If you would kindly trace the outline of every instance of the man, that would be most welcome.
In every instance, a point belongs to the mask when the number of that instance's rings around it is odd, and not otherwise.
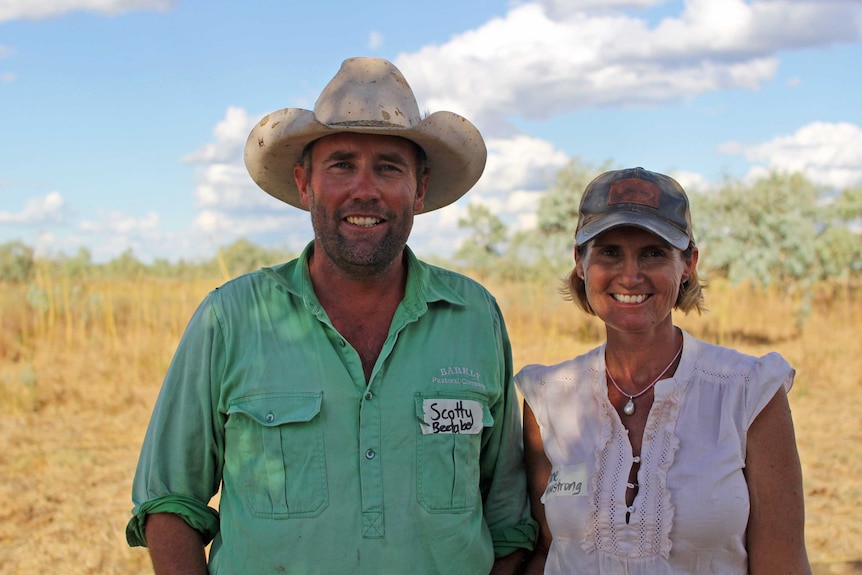
[[[469,278],[419,262],[406,245],[414,215],[452,204],[475,184],[484,169],[486,150],[481,135],[467,120],[447,111],[420,118],[413,92],[399,71],[385,59],[348,59],[320,96],[313,110],[285,109],[264,117],[249,135],[244,160],[253,179],[270,195],[310,212],[315,237],[297,260],[242,276],[211,292],[192,318],[169,369],[144,441],[133,489],[134,515],[126,530],[129,545],[148,545],[156,573],[314,573],[475,574],[516,572],[524,549],[531,549],[536,530],[529,514],[520,440],[519,408],[513,387],[510,343],[495,299]],[[221,485],[219,513],[207,506]],[[208,567],[203,545],[212,540]]]

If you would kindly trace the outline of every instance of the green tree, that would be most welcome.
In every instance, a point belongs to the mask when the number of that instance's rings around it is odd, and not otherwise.
[[[244,238],[240,238],[233,243],[220,249],[218,256],[226,269],[227,275],[231,277],[259,269],[260,267],[272,265],[285,261],[290,256],[281,250],[263,248]]]
[[[507,238],[507,228],[503,221],[485,205],[473,203],[468,205],[466,216],[459,219],[458,228],[470,230],[470,234],[461,244],[453,256],[456,261],[467,268],[485,276],[493,273],[499,268],[501,257],[505,250]]]
[[[130,246],[118,256],[105,264],[103,269],[109,277],[140,277],[146,270],[146,266],[141,262],[137,258],[134,254],[133,250]]]
[[[817,262],[815,243],[817,236],[818,209],[817,204],[821,191],[802,175],[775,172],[749,186],[738,182],[728,182],[719,191],[700,195],[692,200],[694,224],[697,242],[703,251],[702,266],[713,273],[726,276],[735,283],[747,280],[762,286],[772,285],[789,286],[808,281],[814,276]]]
[[[30,280],[32,276],[34,265],[34,252],[32,248],[17,240],[0,244],[0,280],[19,282],[26,282]]]
[[[556,275],[567,272],[573,264],[574,233],[577,225],[580,200],[588,184],[598,175],[613,168],[611,162],[607,161],[597,167],[584,162],[578,158],[574,158],[557,173],[554,181],[539,202],[537,213],[537,229],[519,237],[513,243],[513,249],[518,250],[520,257]]]
[[[91,252],[88,248],[81,246],[74,256],[67,256],[63,254],[56,258],[55,262],[65,274],[71,277],[81,277],[87,274],[92,267],[92,256]]]

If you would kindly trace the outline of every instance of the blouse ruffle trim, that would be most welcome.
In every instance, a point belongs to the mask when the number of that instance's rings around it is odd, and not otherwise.
[[[689,370],[683,367],[690,365],[686,358],[692,352],[693,340],[683,330],[684,348],[676,374],[670,380],[673,386],[667,393],[657,395],[644,432],[645,445],[649,445],[649,457],[663,457],[654,467],[645,461],[640,470],[655,470],[650,478],[651,487],[656,493],[661,502],[662,516],[647,520],[644,538],[632,550],[643,549],[646,556],[657,553],[668,559],[672,545],[670,536],[675,512],[667,485],[667,477],[680,443],[675,431]],[[616,413],[607,395],[607,382],[603,376],[605,368],[605,344],[595,349],[590,372],[594,399],[600,427],[600,436],[595,452],[595,470],[588,484],[588,496],[592,506],[589,522],[584,531],[581,546],[585,552],[592,552],[600,548],[604,552],[624,557],[629,557],[616,544],[610,510],[614,509],[612,482],[604,477],[612,471],[605,465],[610,462],[611,447]],[[654,515],[654,510],[645,509],[643,511]],[[599,512],[601,508],[609,511],[603,514]],[[602,490],[603,481],[609,488]],[[646,442],[646,436],[653,436],[650,440]],[[597,546],[598,541],[607,542]]]

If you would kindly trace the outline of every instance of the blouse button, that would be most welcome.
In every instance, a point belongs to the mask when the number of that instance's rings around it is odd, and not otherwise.
[[[627,509],[628,513],[633,514],[636,510],[637,509],[633,506],[628,506]]]

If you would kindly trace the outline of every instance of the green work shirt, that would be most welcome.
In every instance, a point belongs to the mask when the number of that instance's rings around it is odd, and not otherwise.
[[[523,462],[519,406],[513,385],[510,342],[496,300],[477,283],[461,275],[420,262],[407,248],[408,277],[405,296],[395,313],[383,348],[367,383],[358,353],[334,328],[312,289],[307,263],[311,243],[297,260],[241,276],[210,293],[191,319],[170,366],[145,437],[133,487],[134,511],[126,531],[129,545],[146,545],[143,526],[148,513],[177,513],[212,542],[208,570],[218,574],[308,573],[487,574],[496,557],[532,546],[536,527],[530,516]],[[207,505],[221,487],[218,513]]]

